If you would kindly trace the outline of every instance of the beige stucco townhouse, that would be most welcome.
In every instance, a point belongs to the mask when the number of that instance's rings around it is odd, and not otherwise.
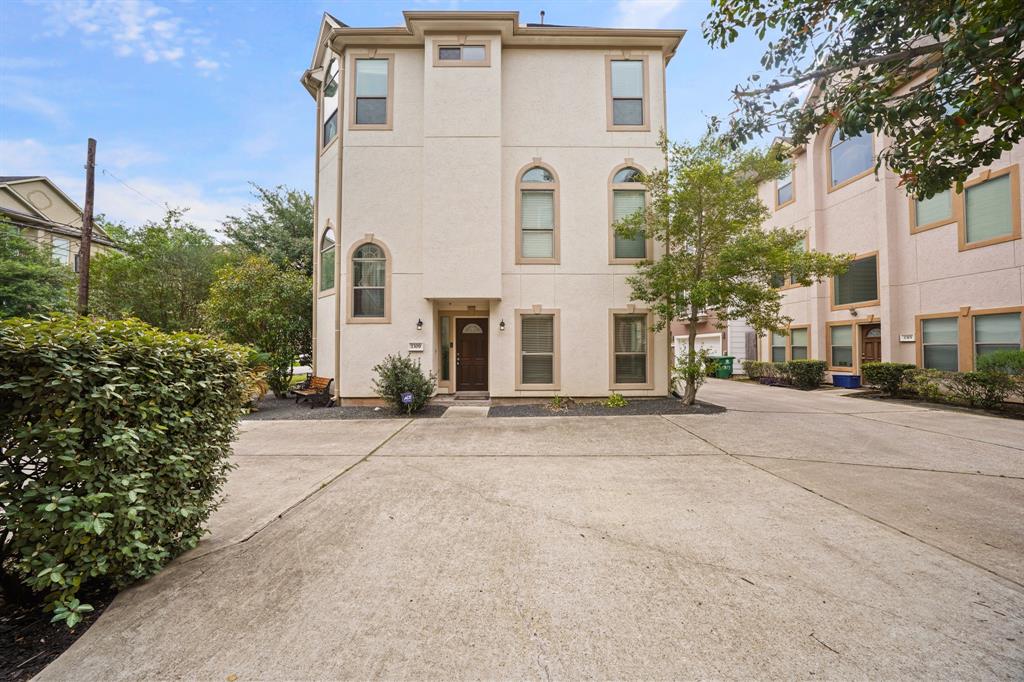
[[[618,239],[610,229],[614,219],[640,208],[647,198],[635,172],[664,165],[657,134],[665,125],[665,71],[684,31],[585,28],[522,24],[517,12],[406,12],[403,27],[353,28],[325,15],[311,64],[301,81],[316,102],[314,366],[316,374],[335,378],[334,391],[343,402],[372,398],[373,366],[390,353],[411,353],[438,378],[439,393],[488,394],[493,397],[604,396],[616,391],[631,397],[667,394],[668,332],[652,333],[649,311],[631,299],[626,279],[640,259],[658,257],[651,241]]]
[[[43,248],[50,249],[54,259],[79,272],[79,251],[83,216],[82,209],[53,182],[44,176],[0,176],[0,218],[18,231],[20,235]],[[115,247],[114,243],[99,227],[95,227],[93,234],[93,255]]]
[[[823,130],[807,145],[795,151],[791,173],[781,181],[765,183],[759,192],[772,214],[765,227],[791,227],[806,231],[806,249],[857,255],[846,275],[804,288],[780,277],[784,298],[783,312],[794,320],[787,335],[771,334],[760,341],[759,356],[773,361],[802,358],[825,359],[832,375],[856,375],[864,362],[882,360],[908,363],[944,370],[972,371],[978,355],[1004,348],[1020,349],[1024,335],[1024,242],[1021,238],[1022,194],[1020,171],[1024,149],[1019,143],[991,165],[975,171],[958,194],[953,188],[927,201],[911,201],[892,170],[873,171],[875,156],[888,140],[867,134],[848,140],[831,128]],[[905,87],[919,86],[923,78]]]

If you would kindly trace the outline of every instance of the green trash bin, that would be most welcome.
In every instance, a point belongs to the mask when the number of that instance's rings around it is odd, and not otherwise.
[[[723,356],[718,359],[718,363],[716,373],[717,378],[727,379],[732,377],[733,371],[733,366],[734,356]]]

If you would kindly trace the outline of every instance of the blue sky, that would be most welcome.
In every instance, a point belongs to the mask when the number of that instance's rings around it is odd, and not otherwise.
[[[606,26],[682,28],[689,31],[669,68],[669,135],[674,139],[694,138],[704,130],[707,115],[729,113],[729,90],[757,68],[762,45],[747,37],[725,51],[712,51],[701,38],[700,25],[709,8],[704,0],[636,0],[519,2],[338,2],[111,0],[102,1],[6,0],[0,25],[0,175],[48,175],[81,204],[84,190],[83,168],[87,136],[98,138],[97,211],[134,225],[161,216],[165,205],[189,207],[192,221],[214,232],[222,218],[250,204],[249,181],[265,185],[283,184],[312,191],[314,142],[313,101],[297,80],[308,64],[324,10],[352,26],[390,26],[402,23],[402,9],[518,9],[521,21],[536,21],[542,8],[549,23]]]

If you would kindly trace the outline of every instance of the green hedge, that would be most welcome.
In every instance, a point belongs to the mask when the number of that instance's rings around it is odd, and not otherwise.
[[[433,374],[425,374],[418,359],[413,359],[409,353],[405,356],[388,354],[381,363],[372,368],[376,375],[373,382],[376,393],[388,404],[397,411],[411,414],[422,409],[433,394],[436,387],[436,379]],[[403,394],[410,394],[412,400],[407,404],[403,400]]]
[[[882,392],[888,395],[896,395],[902,386],[904,374],[909,371],[917,368],[912,364],[888,362],[866,362],[861,367],[861,375],[865,384],[879,388]]]
[[[824,361],[806,359],[808,360],[793,360],[786,363],[786,372],[790,380],[794,386],[804,389],[813,389],[818,387],[824,380],[827,365]]]
[[[63,316],[48,320],[11,319],[0,323],[0,505],[5,511],[0,573],[5,591],[13,599],[20,581],[55,610],[54,618],[74,625],[89,608],[75,596],[83,583],[102,578],[120,587],[152,575],[175,556],[197,545],[207,520],[219,504],[219,494],[229,470],[230,445],[240,413],[248,350],[195,335],[162,333],[139,321],[110,322]]]

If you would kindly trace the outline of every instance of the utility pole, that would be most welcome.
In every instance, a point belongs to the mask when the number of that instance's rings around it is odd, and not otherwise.
[[[96,146],[96,140],[89,137],[87,151],[85,200],[84,204],[82,232],[79,253],[79,272],[77,309],[80,315],[88,315],[89,283],[90,257],[93,226],[94,196],[94,181]]]

